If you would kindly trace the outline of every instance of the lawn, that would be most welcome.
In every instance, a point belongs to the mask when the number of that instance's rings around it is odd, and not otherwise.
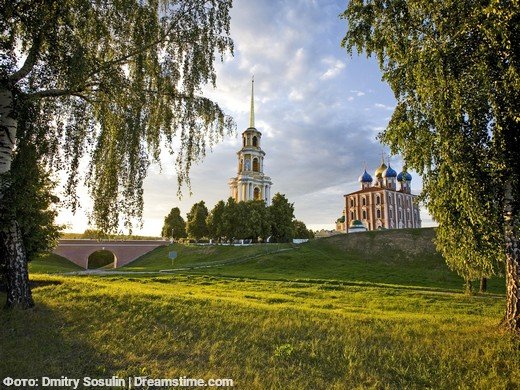
[[[492,280],[490,293],[468,296],[461,293],[462,281],[446,267],[441,258],[429,249],[421,249],[422,257],[416,253],[382,250],[348,250],[334,238],[297,246],[285,245],[240,247],[174,247],[180,256],[173,263],[174,273],[142,274],[138,272],[172,268],[166,254],[173,248],[159,248],[121,269],[134,272],[126,275],[78,276],[45,274],[45,258],[31,263],[35,310],[0,312],[0,372],[11,377],[98,377],[103,378],[148,375],[152,378],[188,377],[193,378],[231,378],[239,389],[335,389],[358,388],[512,389],[520,387],[520,340],[500,330],[498,326],[504,309],[503,280]],[[51,272],[68,271],[67,263],[55,258]]]

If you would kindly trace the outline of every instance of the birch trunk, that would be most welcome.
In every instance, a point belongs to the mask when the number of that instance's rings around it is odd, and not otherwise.
[[[18,224],[11,218],[7,217],[6,211],[3,206],[3,198],[8,181],[0,180],[0,209],[2,224],[0,227],[0,261],[2,266],[0,268],[4,273],[3,281],[6,285],[7,293],[6,307],[15,307],[28,308],[34,306],[28,278],[27,259],[23,244],[21,233]],[[0,88],[0,176],[6,176],[9,172],[11,167],[12,157],[16,139],[17,122],[14,112],[14,101],[12,92],[4,86]]]
[[[520,256],[519,227],[520,221],[519,212],[513,197],[512,192],[511,184],[507,183],[505,191],[505,202],[504,215],[505,231],[506,279],[506,312],[504,320],[504,325],[509,329],[520,332]]]

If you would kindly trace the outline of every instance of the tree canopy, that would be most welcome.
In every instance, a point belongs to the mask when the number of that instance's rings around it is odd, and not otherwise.
[[[293,228],[294,208],[294,204],[290,203],[284,194],[276,193],[272,200],[271,206],[269,206],[269,211],[271,218],[271,229],[272,237],[275,242],[289,242],[293,237]]]
[[[204,237],[208,237],[208,228],[206,222],[209,212],[203,200],[199,202],[194,204],[190,211],[187,215],[187,219],[186,230],[189,237],[197,241]]]
[[[186,223],[181,215],[180,210],[177,206],[171,209],[169,214],[165,217],[163,227],[161,233],[161,237],[170,237],[173,239],[178,239],[187,237],[186,228]]]
[[[108,233],[116,231],[121,223],[129,229],[141,217],[143,198],[142,186],[149,164],[159,160],[162,145],[175,154],[179,186],[184,183],[189,184],[189,172],[192,164],[204,156],[206,148],[234,129],[234,124],[216,103],[202,96],[201,91],[205,84],[215,85],[214,59],[234,49],[229,33],[231,0],[149,1],[127,0],[112,2],[82,0],[40,1],[19,0],[0,2],[0,175],[9,176],[23,108],[31,106],[34,127],[33,142],[42,150],[50,167],[57,168],[63,167],[68,177],[65,194],[73,209],[77,204],[76,187],[80,177],[80,164],[84,158],[90,161],[86,177],[93,200],[92,220],[98,229]],[[24,251],[16,217],[0,231],[0,249],[9,281],[8,305],[31,306]],[[5,179],[0,189],[0,203],[8,192],[5,187],[11,180]]]
[[[414,0],[351,0],[343,16],[348,20],[348,30],[342,44],[351,54],[354,49],[377,57],[383,76],[394,92],[397,104],[387,129],[380,134],[381,140],[390,145],[392,152],[402,154],[409,167],[419,172],[423,178],[422,200],[438,224],[437,245],[451,267],[467,278],[492,274],[505,262],[507,285],[507,306],[505,322],[509,328],[520,329],[520,250],[519,246],[520,210],[519,198],[520,190],[520,140],[518,107],[520,102],[520,4],[518,0],[446,1]]]

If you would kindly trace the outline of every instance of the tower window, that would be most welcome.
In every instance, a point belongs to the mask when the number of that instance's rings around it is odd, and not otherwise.
[[[255,147],[258,146],[258,140],[256,136],[254,136],[252,140],[253,147],[254,145]]]
[[[379,195],[376,195],[376,203],[378,206],[381,202],[380,197]]]
[[[257,187],[255,187],[254,190],[254,199],[257,200],[261,199],[261,192],[259,188]]]
[[[254,158],[253,161],[253,171],[255,172],[259,172],[259,163],[258,158]]]
[[[362,213],[363,219],[367,219],[367,214],[366,210],[363,210]]]
[[[362,205],[365,206],[366,206],[366,198],[364,197],[362,197]]]
[[[381,211],[382,210],[378,209],[376,211],[376,216],[377,218],[381,218]]]

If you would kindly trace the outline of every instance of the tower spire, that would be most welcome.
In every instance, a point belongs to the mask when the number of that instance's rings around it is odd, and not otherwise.
[[[255,121],[254,114],[254,76],[253,74],[251,84],[252,82],[251,91],[251,100],[250,115],[250,119],[249,128],[253,128],[255,127],[254,122]]]

